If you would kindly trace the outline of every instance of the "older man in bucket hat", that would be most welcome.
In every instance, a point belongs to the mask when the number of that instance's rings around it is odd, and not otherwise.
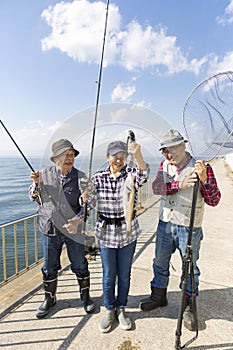
[[[71,263],[71,271],[76,274],[80,289],[80,294],[83,305],[86,312],[90,313],[94,310],[95,306],[89,295],[90,280],[90,276],[88,268],[88,262],[85,256],[85,247],[80,238],[80,227],[79,223],[83,217],[81,206],[79,200],[81,193],[79,186],[79,179],[86,177],[84,173],[74,167],[75,158],[80,152],[75,149],[70,141],[66,139],[61,139],[53,143],[52,148],[52,154],[50,158],[54,165],[43,169],[39,172],[32,172],[30,176],[33,182],[29,189],[29,194],[32,200],[36,200],[39,205],[39,220],[40,230],[43,234],[44,262],[42,268],[43,282],[45,293],[45,298],[38,310],[36,316],[40,319],[45,317],[56,303],[56,298],[57,280],[58,272],[61,268],[60,259],[63,244],[66,243],[68,257]]]
[[[197,265],[201,241],[203,237],[202,226],[204,207],[204,203],[215,207],[219,202],[221,195],[211,166],[200,160],[195,160],[186,150],[186,141],[178,130],[170,129],[163,137],[161,141],[160,150],[167,150],[169,157],[161,162],[155,179],[152,184],[153,193],[161,195],[159,219],[156,235],[156,246],[153,267],[154,276],[151,282],[151,295],[141,300],[140,307],[143,311],[147,311],[167,305],[167,289],[169,281],[169,266],[171,255],[178,248],[183,262],[184,260],[189,232],[189,224],[191,212],[193,192],[192,189],[198,176],[200,180],[200,186],[198,190],[196,210],[192,240],[193,261],[194,271],[194,284],[196,296],[198,293],[198,288],[200,271]],[[184,326],[190,330],[195,330],[194,316],[192,310],[191,291],[192,291],[190,278],[189,274],[187,285],[185,298],[186,302],[186,308],[183,316],[184,320]],[[180,288],[182,287],[182,277],[181,279]],[[170,164],[172,158],[172,167]]]

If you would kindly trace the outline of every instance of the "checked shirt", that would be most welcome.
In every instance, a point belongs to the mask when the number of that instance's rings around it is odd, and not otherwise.
[[[132,228],[130,233],[127,233],[126,226],[126,222],[124,218],[124,207],[126,204],[124,200],[124,191],[126,191],[125,183],[130,177],[134,179],[135,196],[134,201],[134,210],[136,211],[138,189],[147,181],[149,174],[149,167],[147,163],[147,167],[144,171],[134,168],[124,167],[116,178],[113,174],[111,174],[109,166],[104,170],[98,172],[92,176],[91,181],[93,188],[93,192],[89,203],[90,207],[95,207],[100,215],[110,219],[120,219],[120,225],[110,224],[106,224],[99,216],[96,225],[96,235],[101,244],[110,248],[120,248],[125,246],[136,240],[140,232],[138,221],[136,215],[132,221]]]

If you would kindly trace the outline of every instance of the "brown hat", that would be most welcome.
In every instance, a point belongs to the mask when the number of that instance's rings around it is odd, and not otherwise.
[[[54,163],[54,158],[55,158],[60,155],[64,152],[68,150],[73,150],[75,153],[75,158],[79,153],[79,151],[75,149],[74,148],[72,144],[69,140],[65,139],[61,139],[53,143],[52,148],[52,154],[50,158],[52,162],[53,161]]]
[[[188,142],[180,133],[178,130],[171,129],[165,133],[162,138],[159,150],[162,150],[163,148],[175,146],[183,142]]]

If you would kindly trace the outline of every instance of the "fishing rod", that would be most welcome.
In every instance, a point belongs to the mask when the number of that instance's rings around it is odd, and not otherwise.
[[[0,122],[7,133],[17,148],[21,154],[28,165],[32,171],[33,172],[35,172],[33,168],[30,163],[21,150],[17,144],[8,130],[2,121],[1,119]]]
[[[192,242],[192,238],[193,234],[196,205],[199,187],[200,180],[197,174],[197,180],[194,185],[193,192],[192,204],[190,217],[189,228],[189,232],[187,244],[183,267],[182,286],[182,293],[181,302],[178,315],[177,326],[175,336],[176,334],[175,345],[175,350],[178,350],[186,348],[189,345],[195,340],[197,339],[198,335],[198,324],[197,315],[196,300],[196,296],[194,284],[194,270],[193,261]],[[194,326],[196,333],[191,339],[181,346],[182,324],[186,301],[185,297],[188,279],[188,275],[190,272],[191,284],[191,293],[192,307],[194,319]]]
[[[91,146],[90,159],[88,173],[88,178],[90,181],[93,159],[94,145],[95,139],[96,127],[98,111],[100,94],[101,85],[102,77],[103,63],[104,57],[105,45],[107,29],[108,16],[109,8],[109,0],[107,1],[106,10],[105,24],[104,31],[103,42],[102,49],[100,65],[99,74],[98,80],[96,81],[97,85],[97,93],[96,100],[95,111],[93,127],[92,141]]]
[[[57,211],[58,211],[62,218],[67,222],[68,219],[61,210],[54,198],[53,198],[51,194],[46,187],[41,182],[40,185],[41,189],[43,189],[46,194],[49,198],[52,203]],[[0,122],[3,127],[16,147],[20,153],[31,170],[33,172],[35,172],[34,168],[32,166],[20,148],[8,130],[2,121],[1,119]]]
[[[91,177],[93,158],[94,148],[96,129],[97,118],[98,112],[99,102],[101,85],[102,77],[103,63],[104,57],[105,45],[107,29],[108,18],[109,6],[109,0],[107,0],[106,9],[106,13],[104,31],[102,49],[100,64],[98,80],[96,81],[97,85],[97,94],[96,99],[95,110],[93,126],[92,140],[91,144],[90,157],[88,172],[87,181],[86,179],[87,185],[90,181]],[[83,231],[85,234],[86,230],[86,224],[88,217],[88,213],[87,202],[86,200],[84,207]],[[86,185],[84,184],[83,184],[85,189]]]

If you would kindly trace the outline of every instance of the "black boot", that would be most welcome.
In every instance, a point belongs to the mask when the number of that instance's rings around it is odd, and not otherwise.
[[[167,305],[167,295],[166,297],[167,292],[167,288],[159,288],[151,286],[151,295],[141,300],[139,307],[144,311],[149,311],[158,307],[162,307]]]
[[[57,281],[57,277],[55,277],[48,280],[44,280],[43,282],[45,293],[45,298],[43,303],[42,303],[37,311],[36,317],[39,319],[40,319],[46,316],[54,305],[56,304],[56,297]]]
[[[90,284],[90,276],[89,274],[87,275],[77,276],[78,281],[80,288],[80,295],[82,303],[83,303],[84,309],[87,313],[90,313],[94,311],[95,307],[95,305],[91,299],[89,294]]]

